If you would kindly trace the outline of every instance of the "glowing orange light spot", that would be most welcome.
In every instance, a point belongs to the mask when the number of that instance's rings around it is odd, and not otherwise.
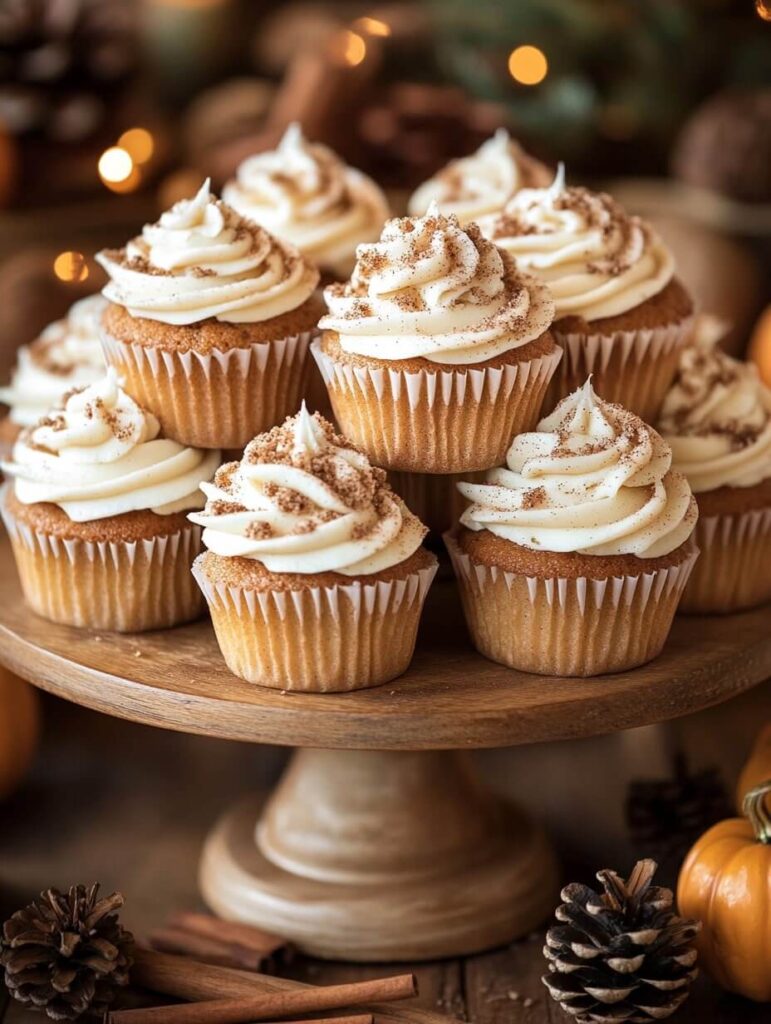
[[[365,40],[358,33],[346,30],[333,40],[332,56],[337,62],[353,67],[359,65],[365,59],[367,50]]]
[[[118,147],[126,150],[135,163],[140,164],[146,163],[153,155],[155,148],[155,141],[150,131],[140,127],[136,127],[127,130],[118,138]]]
[[[391,35],[392,31],[390,25],[382,20],[374,17],[365,16],[359,18],[353,23],[353,27],[367,34],[374,36],[387,37]]]
[[[134,169],[134,162],[129,152],[122,147],[114,146],[104,151],[99,159],[98,166],[99,173],[104,182],[108,184],[120,183],[128,179]]]
[[[765,21],[771,21],[771,4],[770,0],[755,0],[755,8],[756,12],[761,19]]]
[[[548,62],[544,53],[537,47],[530,45],[523,45],[514,49],[509,56],[508,63],[508,69],[513,79],[522,85],[535,85],[541,82],[546,77],[548,70]]]
[[[53,270],[56,277],[61,280],[68,283],[79,283],[85,281],[89,275],[89,270],[85,256],[81,253],[76,251],[64,251],[55,258],[53,265]]]

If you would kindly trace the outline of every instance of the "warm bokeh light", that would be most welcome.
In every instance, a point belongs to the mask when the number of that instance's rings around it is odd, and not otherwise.
[[[346,29],[333,40],[332,57],[340,63],[353,67],[362,63],[366,56],[367,49],[365,41],[362,36],[355,32]]]
[[[353,27],[360,31],[373,36],[387,37],[391,35],[391,26],[381,19],[368,16],[364,16],[359,18],[353,23]]]
[[[121,147],[115,146],[109,148],[102,153],[98,163],[98,171],[104,182],[108,184],[118,184],[129,179],[134,169],[134,162],[129,152]]]
[[[59,280],[69,283],[80,283],[86,280],[90,274],[85,255],[76,251],[64,251],[55,258],[53,265],[54,274]]]
[[[143,164],[150,160],[155,150],[155,144],[153,136],[146,128],[136,127],[125,131],[118,139],[118,147],[127,151],[135,163]]]
[[[537,47],[530,45],[523,45],[514,49],[511,53],[508,60],[508,69],[513,79],[517,82],[524,85],[535,85],[541,82],[546,77],[548,70],[548,62],[544,53]]]
[[[755,0],[755,8],[758,15],[762,20],[771,21],[771,0]]]

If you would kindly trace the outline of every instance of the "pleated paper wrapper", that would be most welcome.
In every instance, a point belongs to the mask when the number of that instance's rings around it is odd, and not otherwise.
[[[475,483],[482,482],[486,471],[468,471],[457,474],[430,474],[389,471],[388,478],[393,489],[404,501],[407,506],[429,529],[433,533],[440,536],[457,524],[468,503],[458,489],[458,483],[463,481]]]
[[[761,508],[734,515],[699,516],[694,536],[702,553],[685,588],[680,611],[692,613],[727,613],[753,607],[771,600],[771,508]]]
[[[501,463],[514,435],[532,428],[539,418],[547,387],[561,358],[561,350],[530,360],[497,368],[407,372],[399,370],[357,366],[331,358],[316,340],[310,348],[324,379],[341,432],[363,449],[376,465],[392,470],[446,474],[484,469]]]
[[[645,573],[598,580],[586,578],[541,578],[515,574],[473,560],[461,550],[451,532],[444,537],[459,584],[464,612],[473,643],[484,656],[524,672],[558,676],[590,676],[623,671],[644,664],[659,654],[667,637],[684,588],[699,552],[689,541],[679,564]]]
[[[667,392],[675,376],[681,350],[691,339],[693,320],[688,317],[681,322],[664,327],[617,332],[607,335],[562,333],[556,325],[552,327],[553,336],[564,349],[564,358],[551,381],[544,407],[544,412],[549,412],[565,397],[583,385],[591,373],[594,391],[603,399],[618,404],[633,412],[648,423],[655,423]]]
[[[97,542],[61,538],[35,530],[14,518],[4,509],[3,518],[10,538],[26,603],[39,615],[56,622],[79,627],[122,632],[136,632],[171,627],[197,618],[204,610],[203,600],[191,574],[191,565],[201,548],[201,529],[193,524],[173,534],[129,542]]]
[[[256,591],[209,580],[198,558],[192,571],[207,601],[221,651],[230,671],[248,682],[288,691],[315,692],[350,691],[375,686],[397,677],[406,670],[412,658],[421,611],[437,565],[421,569],[401,579],[290,590]]]
[[[309,347],[313,332],[305,332],[281,340],[256,343],[248,347],[206,353],[174,351],[121,341],[103,332],[101,341],[106,360],[125,380],[126,389],[137,402],[156,415],[166,436],[183,444],[204,448],[242,449],[254,436],[273,427],[298,410],[306,389]]]

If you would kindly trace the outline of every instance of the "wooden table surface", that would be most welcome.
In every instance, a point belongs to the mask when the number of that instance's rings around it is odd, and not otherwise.
[[[124,922],[140,937],[173,911],[197,906],[196,869],[201,842],[221,810],[241,793],[271,786],[286,756],[279,750],[166,732],[115,720],[47,698],[45,741],[35,769],[24,788],[0,808],[0,908],[4,915],[28,901],[42,887],[100,880],[107,890],[120,889],[127,897]],[[626,748],[604,746],[611,740],[587,740],[497,752],[480,757],[491,777],[532,792],[534,776],[547,777],[549,790],[564,776],[566,801],[542,808],[565,861],[565,877],[588,880],[599,866],[629,867],[631,855],[619,830],[616,796],[611,799],[604,817],[597,812],[597,779],[606,779],[608,757],[619,758],[621,750],[652,749],[649,730],[625,734]],[[476,1024],[566,1024],[569,1019],[549,998],[539,979],[544,970],[541,932],[504,949],[471,958],[417,966],[421,1005]],[[705,752],[721,766],[729,786],[758,723],[771,715],[771,685],[766,684],[722,707],[687,720],[678,736],[701,761]],[[702,977],[691,998],[673,1019],[684,1024],[758,1024],[769,1021],[769,1009],[721,993]],[[393,972],[393,968],[326,963],[299,958],[291,967],[292,976],[315,983],[330,983]],[[0,1010],[1,1024],[39,1024],[42,1019],[6,1001]],[[639,771],[639,757],[624,768],[617,763],[614,775]],[[568,789],[568,777],[583,776],[582,790]],[[654,766],[647,752],[642,760]]]

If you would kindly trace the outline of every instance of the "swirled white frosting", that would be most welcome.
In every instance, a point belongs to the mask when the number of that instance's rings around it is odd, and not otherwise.
[[[483,237],[475,223],[462,228],[454,215],[444,216],[434,206],[425,217],[388,220],[378,243],[358,247],[356,268],[348,285],[329,285],[324,294],[330,312],[320,320],[320,327],[338,334],[341,347],[348,353],[387,360],[422,357],[434,363],[469,364],[481,362],[534,340],[546,331],[553,320],[553,303],[547,289],[534,278],[518,271],[513,261]]]
[[[318,282],[318,271],[290,245],[280,241],[212,195],[208,178],[194,198],[180,201],[120,250],[104,250],[96,256],[111,278],[102,293],[111,301],[125,307],[132,315],[172,324],[192,324],[210,318],[233,323],[261,322],[298,308],[313,292]]]
[[[0,401],[10,407],[10,419],[21,427],[36,423],[69,389],[86,385],[102,376],[105,366],[98,335],[99,321],[106,304],[101,295],[92,295],[76,302],[64,318],[49,325],[34,342],[18,350],[16,363],[8,386],[0,388]]]
[[[12,461],[2,464],[3,473],[14,478],[14,495],[23,504],[49,502],[60,506],[72,521],[85,522],[147,509],[162,515],[202,506],[199,484],[212,477],[219,462],[219,452],[188,448],[171,440],[159,438],[159,422],[124,392],[112,367],[98,382],[65,395],[61,404],[35,426],[23,430],[14,447]]]
[[[607,194],[591,192],[585,188],[565,187],[564,170],[561,165],[553,184],[546,189],[523,189],[514,196],[500,215],[481,222],[483,233],[549,286],[555,301],[557,317],[579,316],[589,321],[619,315],[632,309],[663,290],[675,274],[672,254],[651,227],[636,216],[631,216]]]
[[[385,473],[372,467],[365,455],[347,444],[319,414],[310,415],[303,404],[302,411],[268,434],[260,435],[248,445],[240,462],[227,464],[219,470],[213,484],[201,485],[208,499],[204,512],[190,514],[190,519],[204,527],[203,542],[214,554],[257,559],[271,572],[314,573],[333,571],[348,576],[372,574],[396,565],[417,551],[427,530],[384,483]]]
[[[264,152],[248,158],[238,167],[235,179],[224,186],[222,199],[237,211],[293,245],[318,266],[341,278],[348,278],[353,268],[358,243],[376,241],[389,212],[385,194],[372,179],[347,165],[325,146],[307,142],[298,123],[292,123],[275,151]]]
[[[507,454],[506,466],[488,471],[485,484],[460,483],[458,488],[473,504],[462,514],[461,523],[472,530],[487,530],[518,545],[537,550],[602,555],[635,555],[645,559],[665,555],[677,548],[690,536],[697,518],[696,504],[685,476],[671,469],[671,451],[659,435],[630,412],[597,398],[589,380],[539,423],[536,431],[516,436]]]
[[[675,467],[686,475],[693,491],[699,493],[725,486],[749,488],[771,477],[771,390],[761,382],[756,365],[731,358],[714,344],[715,337],[708,334],[703,341],[685,348],[682,353],[677,376],[665,399],[660,416],[659,429],[672,449]]]
[[[550,173],[547,167],[528,155],[504,128],[500,129],[475,152],[466,157],[452,161],[435,175],[419,186],[409,200],[408,209],[412,216],[423,216],[435,201],[443,213],[457,215],[462,225],[501,211],[512,196],[522,187],[538,187],[549,183]]]

